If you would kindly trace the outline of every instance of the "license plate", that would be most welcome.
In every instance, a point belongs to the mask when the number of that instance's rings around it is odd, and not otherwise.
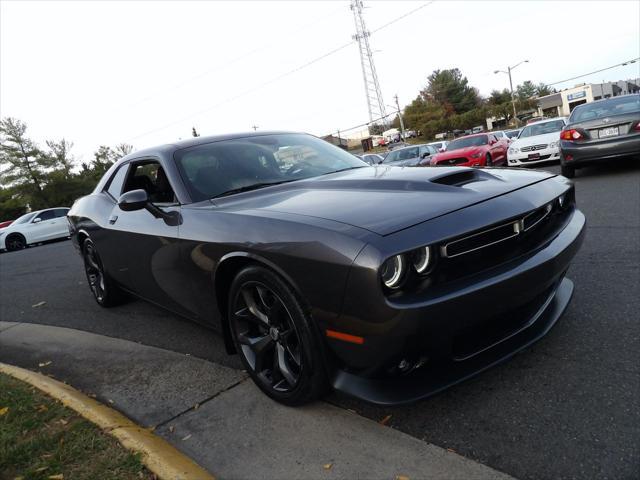
[[[529,160],[536,160],[540,158],[540,153],[531,153],[533,154],[529,154],[528,157]]]
[[[619,134],[619,128],[617,127],[608,127],[610,128],[600,129],[599,132],[599,138],[611,137],[612,136],[618,136]]]

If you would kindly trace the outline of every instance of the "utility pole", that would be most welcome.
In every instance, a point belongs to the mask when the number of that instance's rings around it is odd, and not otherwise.
[[[255,132],[259,127],[255,125],[252,126],[252,127]]]
[[[509,77],[510,88],[512,105],[513,109],[513,116],[516,128],[518,125],[518,121],[516,107],[515,98],[512,81],[512,77],[511,72],[517,67],[523,63],[528,63],[530,60],[524,60],[513,66],[509,66],[507,71],[497,70],[494,71],[494,74],[501,73],[506,73]]]
[[[358,42],[366,98],[370,123],[382,117],[382,123],[386,125],[386,112],[377,75],[369,42],[370,33],[366,28],[363,16],[363,4],[362,0],[351,0],[350,8],[353,12],[356,29],[356,34],[351,37]]]
[[[404,126],[403,119],[401,114],[397,93],[394,97],[397,109],[397,114],[399,118],[401,131],[401,137],[403,141],[405,140],[405,136],[404,131],[405,131]]]

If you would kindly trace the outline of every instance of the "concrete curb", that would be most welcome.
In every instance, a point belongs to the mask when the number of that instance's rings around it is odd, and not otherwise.
[[[141,453],[141,459],[147,468],[163,480],[216,480],[213,476],[167,442],[150,431],[136,424],[122,414],[81,393],[68,385],[41,374],[0,362],[0,372],[32,385],[60,402],[117,439],[127,449]]]

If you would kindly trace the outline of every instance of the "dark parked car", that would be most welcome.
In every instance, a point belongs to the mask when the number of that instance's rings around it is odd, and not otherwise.
[[[358,158],[362,159],[362,160],[371,165],[375,165],[380,163],[383,161],[384,157],[378,154],[364,154],[362,155],[358,155]]]
[[[640,157],[640,94],[632,94],[597,101],[577,106],[572,112],[566,125],[560,136],[561,167],[563,175],[572,178],[575,174],[575,170],[592,163],[604,161],[610,161],[625,157]]]
[[[90,289],[99,305],[107,307],[124,300],[126,291],[222,332],[229,353],[238,353],[253,380],[268,396],[292,406],[316,399],[331,387],[374,403],[387,405],[413,401],[429,396],[501,362],[543,337],[561,316],[572,296],[573,283],[564,276],[583,239],[585,218],[575,206],[573,185],[563,177],[540,171],[487,171],[466,168],[418,169],[371,166],[323,140],[305,134],[257,132],[246,134],[194,138],[129,154],[110,168],[91,194],[76,201],[68,215],[73,241],[81,253]]]
[[[397,166],[429,166],[431,157],[437,153],[437,151],[433,146],[424,144],[425,145],[413,145],[404,147],[399,149],[395,149],[388,154],[384,159],[382,163],[386,165]]]

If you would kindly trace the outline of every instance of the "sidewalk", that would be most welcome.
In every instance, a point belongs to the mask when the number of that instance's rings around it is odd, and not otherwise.
[[[348,478],[389,479],[404,476],[412,480],[425,478],[464,479],[508,479],[512,477],[339,408],[320,402],[301,408],[288,408],[271,401],[255,387],[245,373],[189,356],[136,343],[64,328],[24,323],[0,322],[0,361],[52,375],[112,406],[143,426],[155,426],[156,432],[220,479],[248,478],[280,479],[297,478],[329,479]]]

